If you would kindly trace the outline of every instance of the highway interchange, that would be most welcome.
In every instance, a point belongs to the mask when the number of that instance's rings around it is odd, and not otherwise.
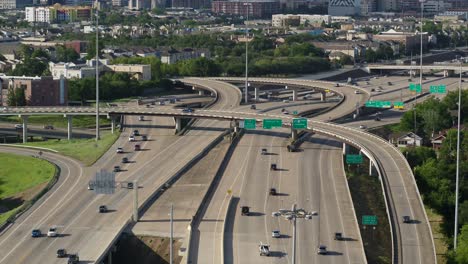
[[[319,215],[310,220],[298,220],[298,263],[362,263],[366,261],[342,165],[340,140],[362,147],[364,153],[370,155],[380,167],[379,176],[388,180],[384,186],[391,195],[389,199],[392,213],[400,219],[402,215],[411,215],[421,223],[413,225],[394,224],[394,229],[402,236],[393,245],[399,244],[403,251],[398,253],[402,263],[435,263],[431,235],[410,168],[399,152],[381,140],[361,131],[310,120],[309,125],[313,131],[333,138],[315,135],[308,138],[302,146],[303,152],[288,153],[285,148],[290,133],[289,129],[248,131],[240,141],[231,158],[219,185],[202,217],[216,221],[201,221],[198,229],[201,235],[191,246],[196,252],[190,260],[194,263],[221,263],[226,260],[233,263],[259,263],[264,262],[291,263],[291,226],[285,219],[271,218],[271,212],[283,208],[289,208],[294,203],[307,210],[317,211]],[[97,195],[87,189],[87,183],[99,168],[110,170],[119,163],[122,156],[127,156],[133,162],[123,166],[124,171],[117,174],[117,181],[129,181],[138,180],[140,202],[147,201],[156,190],[225,130],[230,122],[200,118],[184,136],[174,136],[174,122],[172,118],[161,116],[148,116],[157,109],[134,106],[131,111],[148,115],[143,123],[134,116],[127,117],[122,135],[110,150],[92,167],[84,167],[79,163],[52,153],[44,154],[63,168],[59,183],[31,209],[20,217],[0,237],[0,263],[63,263],[55,258],[55,252],[58,247],[65,247],[70,252],[79,252],[81,260],[92,262],[100,261],[109,247],[129,221],[132,210],[132,196],[127,189],[117,189],[114,195]],[[185,79],[186,83],[207,89],[217,94],[217,100],[209,109],[195,111],[208,115],[228,115],[244,118],[280,117],[289,118],[277,108],[260,115],[240,104],[241,93],[237,88],[223,82],[206,79]],[[399,92],[384,92],[380,96],[368,91],[374,80],[367,86],[361,85],[363,93],[355,95],[353,87],[342,87],[340,91],[346,100],[338,106],[329,108],[327,112],[313,119],[325,121],[355,112],[356,104],[362,105],[372,95],[391,100],[398,97]],[[30,231],[34,228],[46,229],[53,225],[58,226],[62,236],[58,238],[43,238],[31,240]],[[140,133],[149,136],[150,140],[141,143],[144,151],[132,152],[132,144],[127,139],[134,129],[139,129]],[[240,199],[233,219],[224,219],[229,197],[227,190]],[[300,80],[276,80],[260,78],[250,81],[266,83],[270,82],[317,86],[315,82]],[[257,247],[260,241],[270,244],[276,258],[259,257]],[[232,240],[228,241],[228,250],[223,250],[223,221],[232,228]],[[316,246],[325,243],[333,253],[329,256],[316,256]],[[251,217],[240,216],[240,204],[249,205],[256,214]],[[176,209],[175,216],[181,219],[190,219],[194,210]],[[342,231],[351,241],[333,241],[333,232]],[[98,214],[97,207],[105,203],[112,211],[107,214]],[[319,106],[314,104],[288,107],[300,111]],[[276,187],[282,195],[273,197],[268,195],[268,188]],[[284,236],[278,239],[273,239],[270,232],[278,228]],[[270,171],[269,167],[271,163],[277,163],[281,171]],[[116,147],[123,147],[127,153],[120,155],[115,154]],[[183,234],[186,226],[180,224],[175,233]],[[321,83],[321,87],[335,89],[333,83]],[[271,155],[260,155],[261,148],[266,148]],[[32,151],[7,149],[29,155]],[[403,88],[405,83],[395,80],[395,86]],[[453,87],[453,79],[442,79],[448,82]],[[258,104],[258,111],[262,112],[262,104]],[[65,166],[76,166],[70,170]],[[168,212],[157,212],[162,216]]]

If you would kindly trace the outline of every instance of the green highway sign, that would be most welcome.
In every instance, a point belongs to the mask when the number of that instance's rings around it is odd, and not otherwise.
[[[392,103],[389,101],[367,101],[365,104],[366,107],[383,108],[391,108]]]
[[[295,129],[307,129],[307,119],[305,118],[294,118],[292,122],[292,128]]]
[[[420,92],[422,91],[421,86],[422,85],[418,84],[410,83],[409,86],[409,90],[412,91]]]
[[[349,164],[361,164],[363,162],[363,158],[362,155],[348,154],[346,156],[346,163]]]
[[[362,224],[365,225],[377,225],[378,221],[377,220],[377,216],[375,215],[363,215],[362,218]]]
[[[270,129],[280,127],[278,128],[282,127],[282,120],[280,119],[264,119],[263,122],[263,128],[266,129]]]
[[[442,94],[446,93],[446,85],[431,85],[430,88],[430,93],[433,93]]]
[[[404,102],[397,101],[393,103],[394,107],[394,108],[399,109],[403,109],[404,107]]]
[[[250,129],[256,129],[256,120],[254,119],[247,119],[240,121],[240,126],[241,128]]]
[[[293,111],[293,115],[298,115],[298,111]]]

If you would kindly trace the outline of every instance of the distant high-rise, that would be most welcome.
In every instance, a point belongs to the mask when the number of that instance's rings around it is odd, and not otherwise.
[[[399,7],[399,1],[401,0],[378,0],[377,3],[377,10],[383,12],[393,11],[397,11]]]
[[[203,0],[172,0],[172,7],[175,8],[191,8],[198,9],[204,7],[208,7],[207,1]]]
[[[330,0],[329,3],[328,10],[328,14],[334,16],[347,16],[358,15],[360,14],[361,0]]]
[[[377,10],[377,0],[361,0],[361,2],[360,11],[361,15],[365,16],[372,12],[376,12]]]
[[[25,6],[29,6],[33,5],[33,0],[0,0],[0,9],[11,9],[24,8]]]

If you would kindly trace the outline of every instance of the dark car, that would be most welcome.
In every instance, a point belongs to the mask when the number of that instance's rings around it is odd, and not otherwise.
[[[68,256],[68,262],[66,263],[71,264],[78,264],[79,262],[79,256],[76,254],[72,254]]]
[[[411,223],[411,219],[410,216],[403,216],[403,223]]]
[[[339,240],[339,241],[343,240],[343,236],[341,232],[335,232],[334,238],[335,240]]]
[[[327,247],[324,245],[319,245],[318,250],[317,248],[317,253],[320,255],[326,255],[327,253]]]
[[[134,150],[136,151],[140,151],[141,150],[141,146],[138,144],[134,146]]]
[[[256,110],[256,105],[254,104],[253,103],[250,107],[250,109],[255,110]]]
[[[101,205],[100,207],[99,205],[99,213],[106,213],[108,210],[106,206],[105,205]]]
[[[121,170],[120,166],[114,166],[113,172],[120,172]]]
[[[142,141],[147,141],[147,136],[145,135],[144,134],[141,138]]]
[[[277,195],[277,192],[275,188],[270,188],[269,194],[275,196],[273,195]]]
[[[139,136],[140,135],[138,130],[134,130],[133,133],[134,136]]]
[[[126,157],[125,157],[123,158],[122,159],[122,163],[128,163],[129,161],[130,160]]]
[[[392,82],[389,81],[389,82],[386,83],[390,86],[393,85]]]
[[[271,164],[270,169],[273,170],[277,170],[277,165],[275,164]]]
[[[127,185],[127,189],[133,189],[134,185],[132,182],[128,182]]]
[[[48,129],[52,130],[55,128],[51,125],[44,125],[43,127],[44,129]]]
[[[39,229],[36,229],[32,230],[31,236],[34,237],[41,237],[42,235],[41,231]]]
[[[185,108],[181,111],[184,113],[192,113],[195,111],[191,108]]]
[[[152,103],[151,101],[151,105],[155,105],[155,104],[154,100]]]
[[[381,118],[379,117],[375,117],[374,120],[377,121],[381,121]]]
[[[63,258],[67,256],[67,253],[65,249],[61,248],[62,249],[58,249],[57,252],[57,258]]]
[[[246,215],[248,216],[250,212],[249,211],[249,207],[247,206],[242,206],[241,209],[241,215]]]

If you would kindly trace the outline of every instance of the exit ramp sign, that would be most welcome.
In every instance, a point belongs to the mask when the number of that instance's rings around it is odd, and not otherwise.
[[[365,225],[375,225],[373,226],[377,225],[378,222],[377,217],[376,215],[363,215],[362,218],[362,224]]]
[[[244,119],[246,120],[241,120],[239,124],[240,127],[246,129],[256,129],[256,120],[254,119]]]
[[[263,127],[264,129],[281,128],[282,126],[282,120],[280,119],[264,119],[263,122]]]
[[[346,155],[346,163],[349,164],[359,164],[363,163],[363,159],[362,155],[361,155],[350,154]]]
[[[446,92],[446,85],[431,85],[430,88],[430,93],[435,94],[445,94]]]
[[[414,91],[420,93],[422,90],[421,85],[419,84],[410,83],[409,85],[409,89],[410,91]]]
[[[307,119],[305,118],[294,118],[292,122],[292,128],[295,129],[307,129]]]

